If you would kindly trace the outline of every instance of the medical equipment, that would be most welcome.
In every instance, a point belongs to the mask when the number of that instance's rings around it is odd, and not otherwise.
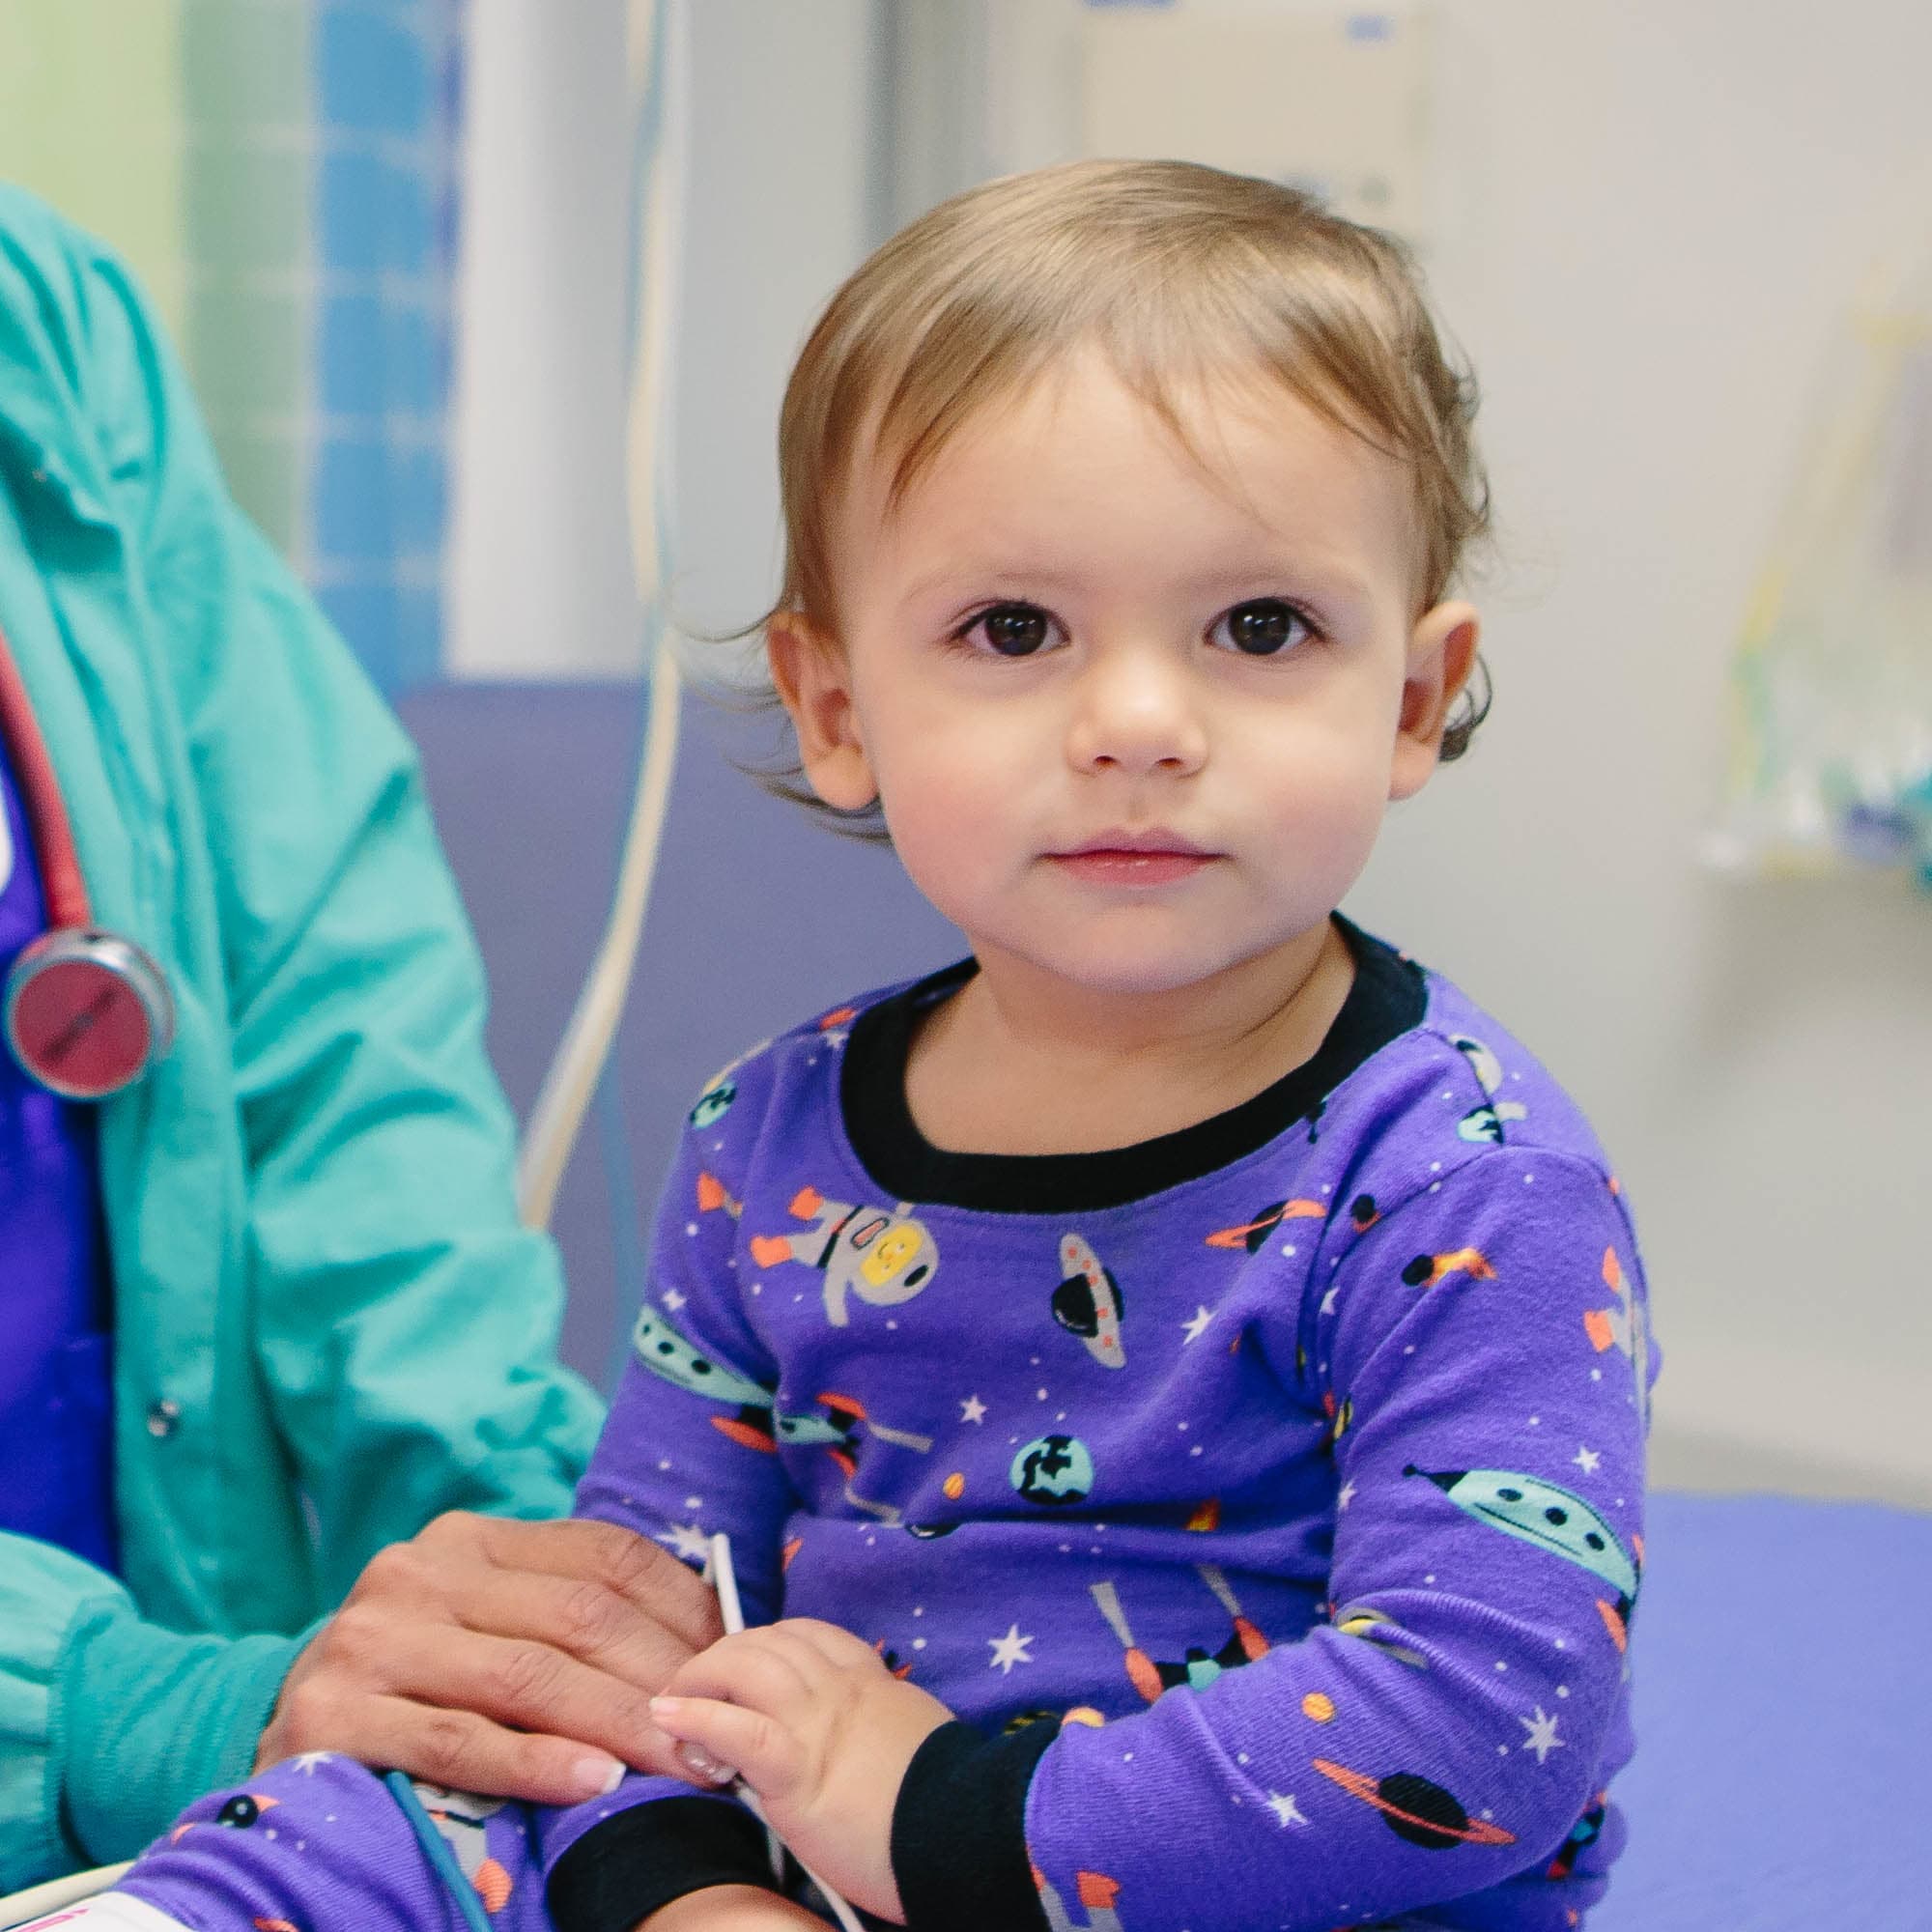
[[[1732,670],[1732,757],[1723,811],[1705,846],[1706,859],[1725,871],[1809,875],[1851,864],[1898,868],[1932,892],[1932,253],[1919,242],[1915,255],[1879,270],[1840,329],[1829,374],[1767,562],[1750,601]]]
[[[159,964],[133,940],[97,927],[54,768],[5,634],[0,632],[0,720],[13,771],[31,824],[49,919],[49,929],[20,952],[4,987],[7,1040],[19,1066],[37,1083],[68,1100],[103,1100],[138,1081],[170,1045],[174,1028],[173,1000]]]
[[[638,156],[633,178],[639,191],[632,382],[627,425],[637,588],[654,630],[647,696],[648,721],[608,926],[526,1125],[518,1169],[519,1204],[526,1225],[546,1228],[585,1113],[604,1071],[625,1006],[662,839],[678,743],[681,684],[665,605],[668,395],[684,183],[686,48],[679,0],[631,0],[632,62],[639,91]]]
[[[383,1778],[429,1861],[442,1882],[469,1932],[493,1932],[476,1887],[470,1884],[422,1804],[409,1776],[400,1771],[385,1772]]]

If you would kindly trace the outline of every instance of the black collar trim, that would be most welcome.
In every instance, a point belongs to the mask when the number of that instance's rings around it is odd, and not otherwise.
[[[1315,1055],[1251,1098],[1205,1121],[1135,1145],[1098,1151],[1031,1155],[961,1152],[937,1148],[921,1133],[906,1105],[905,1071],[918,1021],[978,972],[970,956],[872,1006],[855,1021],[845,1050],[839,1096],[845,1133],[858,1159],[881,1193],[890,1200],[1007,1213],[1090,1212],[1118,1208],[1215,1172],[1262,1149],[1298,1122],[1316,1121],[1328,1094],[1377,1052],[1422,1022],[1429,994],[1422,969],[1338,916],[1335,923],[1355,959],[1355,982]]]

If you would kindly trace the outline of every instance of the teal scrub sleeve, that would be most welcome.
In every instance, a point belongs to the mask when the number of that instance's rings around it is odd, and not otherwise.
[[[47,1544],[0,1533],[0,1894],[74,1867],[130,1857],[197,1794],[244,1777],[278,1692],[304,1636],[186,1636],[141,1620],[125,1589],[105,1574]]]
[[[595,1396],[554,1362],[562,1286],[553,1246],[518,1224],[513,1208],[513,1125],[483,1051],[481,971],[404,735],[319,612],[227,497],[185,384],[123,270],[84,238],[56,225],[71,282],[74,333],[63,373],[98,443],[113,525],[93,540],[102,605],[144,659],[156,741],[182,747],[168,791],[181,907],[171,962],[182,996],[216,1018],[243,1148],[236,1209],[242,1254],[214,1313],[224,1353],[248,1365],[214,1383],[213,1453],[230,1466],[230,1506],[190,1523],[179,1567],[220,1579],[283,1561],[277,1538],[252,1542],[238,1492],[260,1476],[265,1419],[312,1531],[312,1568],[277,1586],[300,1626],[339,1600],[374,1551],[452,1507],[544,1517],[564,1511],[599,1419]],[[199,1791],[245,1768],[300,1636],[181,1634],[144,1617],[122,1586],[57,1549],[0,1537],[0,1889],[26,1883],[76,1861],[128,1857]],[[145,1281],[118,1283],[121,1321],[140,1321]]]
[[[119,426],[111,471],[135,497],[127,518],[139,532],[142,588],[186,747],[214,895],[236,1099],[245,1140],[248,1319],[278,1429],[312,1514],[321,1604],[339,1601],[374,1551],[452,1507],[541,1517],[564,1512],[600,1419],[596,1398],[554,1360],[563,1290],[554,1246],[514,1213],[514,1125],[485,1053],[483,973],[463,909],[432,828],[412,747],[339,639],[271,549],[230,502],[185,379],[124,272],[98,256],[88,306],[101,417]]]

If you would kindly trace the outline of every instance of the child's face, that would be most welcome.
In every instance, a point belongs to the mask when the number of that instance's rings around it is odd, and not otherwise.
[[[1450,603],[1414,617],[1412,514],[1404,471],[1280,389],[1252,386],[1193,404],[1187,428],[1212,471],[1191,457],[1097,356],[963,429],[890,516],[881,474],[860,474],[837,524],[832,562],[841,616],[836,639],[796,619],[774,626],[773,670],[798,728],[808,777],[827,803],[855,810],[878,795],[900,860],[931,902],[965,932],[984,964],[1001,954],[1093,991],[1163,993],[1209,980],[1300,940],[1326,920],[1366,864],[1388,801],[1416,791],[1434,767],[1443,719],[1475,654],[1476,613]]]

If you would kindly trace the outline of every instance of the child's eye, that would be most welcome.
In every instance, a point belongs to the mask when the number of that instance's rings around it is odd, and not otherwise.
[[[1045,611],[1030,604],[1010,603],[994,606],[979,614],[956,634],[962,641],[976,641],[998,655],[1016,658],[1034,655],[1053,642],[1055,622]]]
[[[1259,657],[1272,656],[1292,649],[1313,635],[1313,628],[1299,611],[1281,599],[1265,598],[1237,605],[1216,621],[1208,636],[1245,655]]]

